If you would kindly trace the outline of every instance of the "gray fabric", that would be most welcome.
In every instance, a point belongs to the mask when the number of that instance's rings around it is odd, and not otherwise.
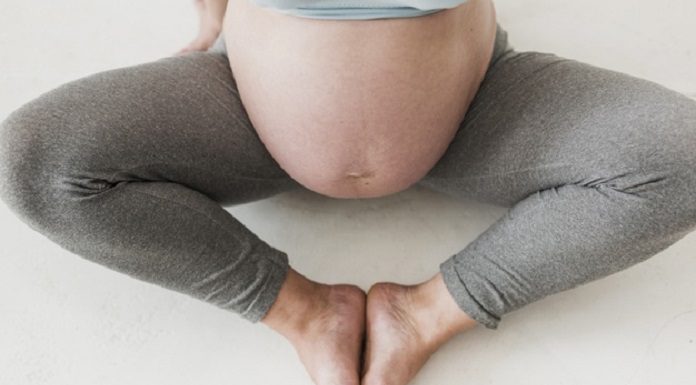
[[[221,207],[258,200],[300,186],[281,169],[262,144],[243,109],[225,55],[210,53],[193,53],[178,57],[164,58],[155,62],[100,73],[60,86],[14,111],[0,126],[0,198],[27,224],[64,248],[87,259],[142,280],[185,293],[237,313],[252,321],[258,321],[271,306],[289,268],[287,255],[265,243]]]
[[[263,317],[275,299],[288,268],[288,255],[261,240],[222,207],[261,199],[301,187],[282,170],[262,145],[243,108],[219,37],[213,49],[86,76],[44,94],[13,112],[0,126],[0,197],[21,220],[65,249],[94,262],[145,281],[198,298],[256,322]],[[518,52],[508,45],[506,32],[499,28],[491,66],[454,140],[438,163],[418,184],[457,197],[465,197],[510,207],[508,212],[467,247],[446,259],[440,266],[448,289],[463,311],[488,328],[497,328],[502,316],[538,299],[612,274],[649,258],[696,229],[696,101],[651,82],[543,52]]]

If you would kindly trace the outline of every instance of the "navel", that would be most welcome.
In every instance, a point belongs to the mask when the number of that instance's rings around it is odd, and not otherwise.
[[[373,171],[367,171],[363,172],[350,172],[347,174],[348,178],[353,179],[362,179],[371,178],[375,176],[375,172]]]

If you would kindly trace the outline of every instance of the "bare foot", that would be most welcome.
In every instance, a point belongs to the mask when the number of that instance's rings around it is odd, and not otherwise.
[[[360,380],[362,346],[365,328],[365,311],[366,295],[359,287],[352,285],[328,285],[310,281],[292,269],[274,305],[262,321],[286,337],[292,344],[314,383],[318,385],[360,385]]]
[[[367,340],[362,385],[405,385],[409,383],[436,350],[455,335],[476,326],[476,322],[461,311],[448,293],[440,274],[419,285],[408,286],[391,283],[379,283],[372,286],[367,295]]]

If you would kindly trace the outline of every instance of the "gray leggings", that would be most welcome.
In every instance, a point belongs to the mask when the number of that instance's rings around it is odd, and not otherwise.
[[[21,220],[68,251],[122,273],[206,301],[257,323],[273,303],[289,267],[287,254],[260,239],[222,207],[267,198],[302,186],[281,169],[260,141],[243,107],[220,40],[211,50],[93,74],[51,90],[13,112],[0,126],[0,197]],[[496,329],[503,315],[544,297],[606,276],[646,260],[696,229],[696,101],[655,83],[547,53],[515,51],[508,43],[505,31],[499,28],[492,63],[468,113],[443,157],[418,184],[455,197],[467,197],[511,209],[464,249],[449,257],[439,266],[450,293],[463,311],[489,329]]]

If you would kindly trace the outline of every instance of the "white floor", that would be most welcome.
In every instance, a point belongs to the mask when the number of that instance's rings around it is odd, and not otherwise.
[[[30,229],[0,205],[0,384],[250,384],[311,384],[289,344],[264,327],[249,324],[208,304],[123,276],[69,254]],[[696,233],[691,234],[660,254],[625,271],[566,292],[556,294],[506,316],[497,332],[481,328],[458,337],[436,354],[412,384],[550,384],[597,385],[696,384]],[[503,208],[452,200],[436,193],[416,188],[386,198],[370,200],[335,200],[307,192],[287,193],[270,199],[230,208],[230,212],[271,244],[288,252],[295,267],[313,278],[329,282],[352,282],[366,288],[375,281],[417,282],[435,273],[439,262],[464,247],[505,212]],[[0,3],[0,118],[42,92],[89,73],[157,59],[175,51],[193,36],[197,21],[189,0],[109,1],[76,0],[46,1],[4,0]],[[696,95],[696,1],[600,0],[501,0],[497,2],[499,18],[517,49],[552,52],[650,79],[690,95]]]

